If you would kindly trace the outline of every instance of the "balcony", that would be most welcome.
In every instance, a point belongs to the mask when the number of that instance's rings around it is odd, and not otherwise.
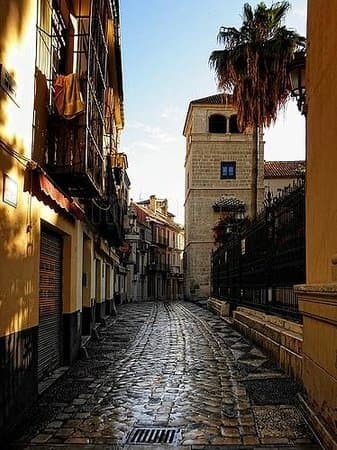
[[[156,237],[153,243],[154,245],[158,245],[164,247],[168,247],[168,239],[164,237],[159,235],[160,236]]]
[[[168,272],[169,268],[168,264],[156,262],[150,262],[152,263],[148,264],[147,269],[148,272]]]
[[[58,184],[73,196],[83,198],[92,198],[102,195],[103,191],[103,156],[100,150],[100,142],[101,142],[99,125],[96,127],[95,131],[89,126],[86,115],[70,121],[60,118],[55,114],[50,117],[49,123],[48,144],[48,156],[46,168]]]
[[[43,86],[37,86],[36,98],[44,97],[48,103],[47,107],[49,112],[46,148],[44,154],[44,168],[62,189],[73,196],[83,199],[91,199],[104,196],[105,159],[108,141],[113,142],[114,127],[112,109],[113,95],[108,83],[109,79],[107,63],[109,50],[108,41],[108,17],[112,14],[110,1],[104,0],[100,2],[92,2],[90,11],[86,2],[79,2],[72,12],[77,27],[73,27],[69,9],[61,6],[61,2],[48,2],[44,14],[51,18],[51,26],[38,25],[38,44],[37,67],[42,68],[48,94]]]
[[[107,240],[109,244],[117,247],[122,245],[124,241],[124,216],[126,212],[124,205],[124,199],[120,199],[117,194],[116,185],[112,169],[108,167],[106,172],[107,174],[105,182],[105,196],[98,199],[92,199],[86,200],[86,208],[88,215],[90,221],[100,233],[103,238]]]

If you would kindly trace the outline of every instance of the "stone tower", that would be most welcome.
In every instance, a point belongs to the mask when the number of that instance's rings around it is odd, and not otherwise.
[[[195,299],[208,297],[210,293],[210,258],[214,243],[213,228],[220,218],[224,211],[228,211],[233,206],[243,214],[250,216],[251,203],[253,131],[247,130],[241,134],[237,126],[236,111],[230,95],[218,94],[190,102],[183,133],[186,139],[185,180],[185,257],[184,265],[185,277],[185,296],[190,299]],[[262,207],[264,195],[263,177],[264,165],[264,149],[263,136],[261,132],[258,160],[258,210]]]

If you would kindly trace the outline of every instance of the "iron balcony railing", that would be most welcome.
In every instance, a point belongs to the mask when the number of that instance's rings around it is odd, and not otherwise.
[[[99,196],[104,192],[105,168],[105,154],[108,143],[105,127],[107,80],[108,44],[107,46],[108,19],[112,12],[112,3],[107,0],[94,1],[80,0],[73,4],[72,19],[70,15],[70,7],[66,18],[63,6],[61,11],[61,2],[57,0],[50,0],[40,7],[38,33],[38,49],[37,66],[42,68],[47,80],[47,86],[49,90],[49,116],[47,146],[45,161],[46,168],[61,187],[75,196],[83,198],[91,198]],[[83,113],[69,120],[64,118],[55,110],[53,101],[55,81],[58,75],[63,75],[72,72],[77,74],[85,108]],[[43,22],[43,16],[51,16],[51,26]],[[49,14],[43,9],[49,8]]]
[[[265,208],[254,222],[243,222],[234,226],[231,232],[225,236],[212,256],[212,295],[230,302],[234,305],[248,305],[254,308],[261,309],[286,316],[300,318],[297,301],[293,288],[293,284],[300,284],[305,282],[305,210],[304,181],[300,179],[284,195],[268,201]]]
[[[169,266],[168,264],[152,261],[154,262],[150,262],[147,267],[148,272],[169,272]]]

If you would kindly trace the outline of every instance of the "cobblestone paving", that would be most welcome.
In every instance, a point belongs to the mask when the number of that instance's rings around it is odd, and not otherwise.
[[[30,412],[24,426],[16,432],[17,439],[13,446],[32,449],[42,445],[47,449],[57,448],[62,444],[68,449],[81,445],[85,448],[125,448],[112,446],[126,444],[131,431],[135,427],[174,427],[182,430],[178,444],[185,448],[244,448],[251,449],[268,445],[274,448],[316,448],[314,441],[296,405],[297,386],[276,368],[265,355],[222,320],[193,304],[181,302],[157,303],[130,304],[119,307],[118,318],[101,331],[101,340],[89,344],[89,358],[78,361],[67,373],[42,395]],[[127,448],[161,448],[154,445],[139,446],[131,445]]]

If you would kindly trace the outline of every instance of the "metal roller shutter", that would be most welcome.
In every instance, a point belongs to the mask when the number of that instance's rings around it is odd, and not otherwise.
[[[39,314],[38,362],[38,377],[41,379],[61,364],[62,332],[62,251],[63,244],[62,238],[56,234],[46,229],[41,229],[40,259],[40,271]]]

